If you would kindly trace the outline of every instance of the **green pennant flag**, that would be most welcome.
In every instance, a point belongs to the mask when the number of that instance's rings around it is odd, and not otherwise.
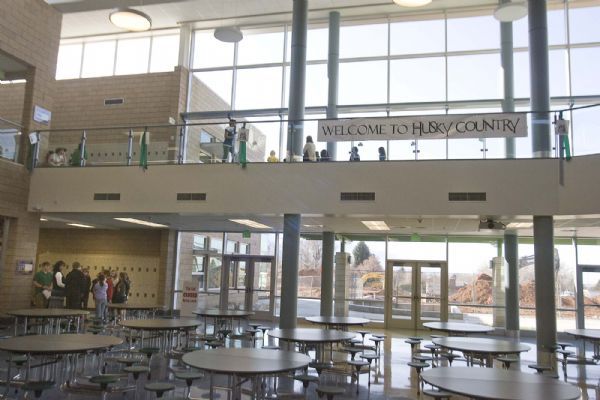
[[[568,161],[572,160],[571,159],[570,145],[568,135],[560,135],[561,147],[560,145],[561,153],[561,157],[563,157]]]
[[[140,160],[139,164],[140,166],[143,170],[147,170],[148,166],[148,156],[147,135],[147,131],[145,130],[142,136],[140,146]]]

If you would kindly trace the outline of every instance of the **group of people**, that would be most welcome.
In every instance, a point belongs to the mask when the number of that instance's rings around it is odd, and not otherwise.
[[[70,156],[67,156],[67,149],[63,147],[59,147],[54,150],[50,150],[47,155],[46,162],[48,166],[56,167],[69,166],[80,166],[81,162],[81,143],[73,152]],[[84,152],[84,159],[87,159],[87,152]]]
[[[50,262],[42,262],[40,270],[34,276],[34,286],[35,290],[33,301],[35,306],[39,308],[61,308],[65,307],[71,309],[88,309],[89,292],[92,292],[95,303],[96,316],[103,319],[107,318],[107,303],[126,303],[130,292],[131,282],[126,272],[121,272],[117,275],[116,271],[101,271],[94,280],[91,279],[88,268],[82,268],[80,262],[73,262],[71,271],[64,277],[63,269],[67,264],[62,260],[56,262],[52,268]]]

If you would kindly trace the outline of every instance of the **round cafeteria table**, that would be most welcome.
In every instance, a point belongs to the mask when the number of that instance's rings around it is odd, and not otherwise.
[[[44,356],[64,355],[86,353],[96,351],[106,350],[123,343],[122,339],[117,337],[100,335],[86,334],[62,334],[58,335],[31,335],[8,338],[0,341],[0,350],[8,352],[12,354],[22,354]],[[72,380],[77,369],[77,358],[63,357],[63,362],[66,363],[63,369],[57,368],[51,368],[50,371],[70,371],[70,376],[67,374],[67,382]],[[8,363],[7,380],[9,382],[11,375],[11,363]],[[74,362],[74,367],[68,367],[70,362]],[[31,369],[28,361],[27,370]]]
[[[225,374],[233,377],[232,391],[234,400],[240,399],[240,390],[239,377],[253,377],[253,395],[257,395],[260,391],[260,379],[254,379],[261,376],[282,373],[308,367],[310,360],[308,356],[297,352],[248,348],[219,348],[207,350],[196,351],[182,355],[183,364],[211,373],[210,398],[213,398],[212,374]]]
[[[588,341],[592,342],[593,346],[594,357],[595,359],[600,358],[600,329],[571,329],[564,332],[578,339],[582,339],[584,346],[584,350],[583,354],[585,354],[585,342]]]
[[[490,369],[493,365],[493,356],[498,355],[517,354],[529,351],[530,347],[521,343],[505,340],[486,338],[460,337],[444,337],[432,339],[432,342],[444,348],[452,350],[461,351],[468,359],[475,355],[481,355],[486,357],[486,366]]]
[[[147,313],[151,313],[152,317],[154,317],[157,310],[161,310],[164,309],[164,306],[156,305],[139,305],[124,303],[112,303],[108,304],[108,308],[113,310],[122,311],[123,313],[123,319],[127,319],[128,313],[133,313],[137,312],[141,313],[143,312]]]
[[[198,320],[194,319],[162,319],[146,319],[128,320],[120,321],[119,324],[124,327],[128,328],[133,331],[134,330],[142,331],[141,342],[141,346],[144,346],[143,342],[144,342],[143,332],[150,331],[158,331],[169,332],[171,333],[175,331],[185,330],[187,334],[191,330],[195,329],[202,323]],[[130,337],[130,345],[131,343],[131,335]],[[187,345],[187,339],[186,341],[186,347]],[[164,349],[167,346],[163,346]]]
[[[44,333],[58,333],[60,330],[60,320],[63,319],[77,318],[77,323],[76,327],[78,333],[83,325],[80,321],[81,317],[88,315],[89,311],[74,309],[46,308],[33,308],[31,309],[20,309],[6,312],[6,314],[15,317],[15,336],[18,335],[18,323],[20,318],[23,318],[24,324],[24,330],[23,334],[26,334],[28,329],[29,319],[36,318],[43,318],[51,321],[48,327],[50,330]]]
[[[446,391],[476,399],[503,400],[574,400],[580,397],[581,393],[578,387],[538,374],[531,374],[515,371],[498,369],[457,367],[441,367],[424,371],[420,377],[427,383]]]
[[[238,319],[238,326],[240,320],[245,319],[255,314],[254,312],[241,310],[217,309],[206,309],[204,310],[195,311],[192,313],[204,318],[204,333],[207,334],[207,318],[212,318],[214,330],[213,334],[216,334],[217,326],[224,328],[233,330],[233,321]]]
[[[329,329],[337,329],[347,331],[349,326],[363,326],[369,323],[371,321],[365,318],[349,317],[325,316],[311,316],[304,319],[307,321],[316,324],[321,325],[325,325]]]
[[[487,326],[483,325],[466,323],[456,322],[428,322],[423,324],[423,326],[431,330],[445,332],[452,336],[465,336],[471,334],[479,334],[493,332],[494,328]]]
[[[316,361],[319,362],[325,359],[325,346],[328,344],[338,343],[348,341],[355,338],[355,334],[351,332],[346,332],[337,330],[323,329],[299,328],[292,329],[276,329],[269,331],[268,335],[281,341],[300,343],[302,348],[305,348],[307,344],[313,344],[317,347],[316,356]]]

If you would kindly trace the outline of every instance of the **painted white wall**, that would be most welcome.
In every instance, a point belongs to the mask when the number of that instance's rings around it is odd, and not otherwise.
[[[319,214],[473,215],[560,215],[600,213],[600,155],[576,158],[565,164],[565,186],[559,186],[559,160],[471,160],[360,162],[272,164],[263,163],[249,164],[245,170],[237,165],[153,165],[145,172],[135,167],[38,168],[32,174],[28,207],[30,211],[57,212],[235,213],[262,214],[285,213]],[[487,192],[487,202],[448,202],[448,192]],[[376,192],[376,202],[340,202],[339,197],[341,192]],[[206,202],[177,202],[177,192],[206,192]],[[121,193],[121,201],[93,201],[94,192]]]

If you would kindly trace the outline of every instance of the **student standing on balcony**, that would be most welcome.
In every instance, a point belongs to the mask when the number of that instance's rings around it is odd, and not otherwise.
[[[378,151],[379,153],[379,160],[381,161],[385,161],[387,159],[386,156],[385,148],[383,147],[379,147]]]
[[[311,136],[310,135],[306,137],[306,142],[304,146],[303,151],[304,156],[303,161],[307,161],[314,162],[316,161],[316,147]]]
[[[352,147],[352,149],[350,153],[350,157],[349,161],[360,161],[360,157],[358,153],[358,147]]]
[[[225,130],[223,145],[223,152],[222,161],[223,163],[228,162],[229,156],[231,153],[231,161],[233,162],[235,158],[234,146],[235,142],[236,130],[236,121],[232,119],[229,123],[229,126]]]

